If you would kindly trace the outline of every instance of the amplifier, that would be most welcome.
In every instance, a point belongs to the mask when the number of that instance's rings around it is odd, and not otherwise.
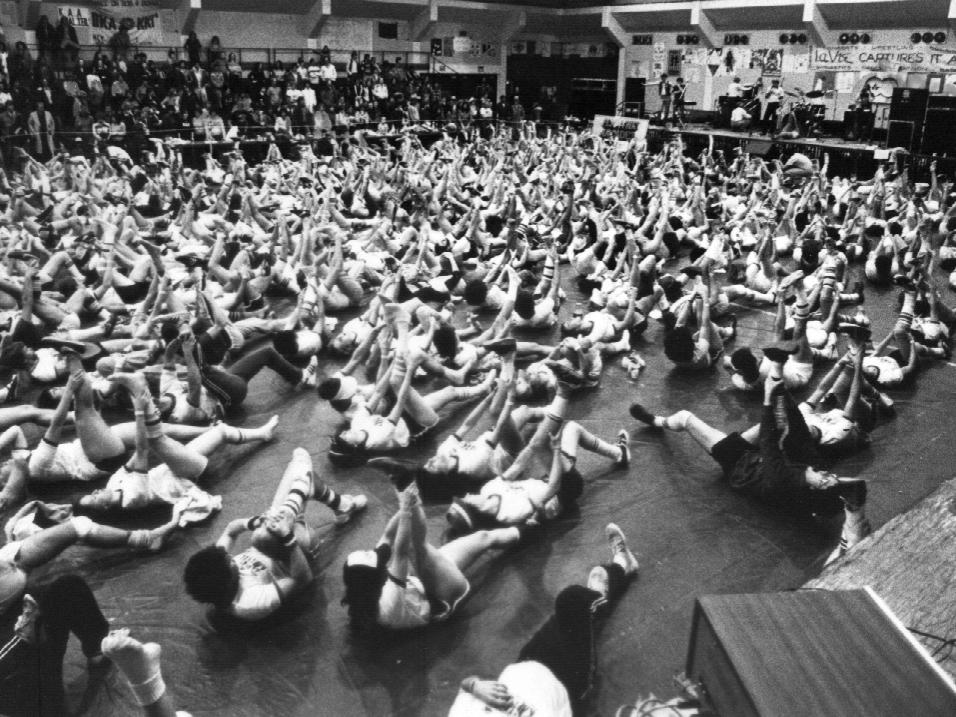
[[[839,591],[812,590],[748,595],[701,596],[696,602],[686,668],[688,677],[702,684],[710,707],[718,717],[899,717],[903,715],[956,715],[956,685],[905,628],[877,594],[868,589]]]

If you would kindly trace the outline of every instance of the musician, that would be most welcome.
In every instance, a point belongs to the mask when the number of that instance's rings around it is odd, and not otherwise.
[[[687,87],[682,77],[676,77],[676,83],[673,88],[672,100],[674,117],[682,127],[685,120],[684,108],[685,110],[685,98]]]
[[[740,76],[735,76],[729,85],[727,91],[727,96],[734,98],[742,98],[746,89],[750,86],[742,85]]]
[[[737,131],[746,131],[750,128],[752,120],[752,115],[747,112],[742,101],[738,101],[731,114],[730,120],[731,124],[731,129]]]
[[[763,119],[763,134],[773,133],[777,114],[784,97],[784,92],[781,86],[779,78],[771,81],[771,87],[766,93],[764,98],[766,102]]]
[[[670,118],[671,104],[674,86],[670,81],[667,74],[662,73],[659,83],[659,94],[661,102],[661,109],[660,116],[662,121],[667,122]]]
[[[865,82],[861,89],[856,102],[855,122],[856,126],[855,134],[860,142],[869,143],[871,139],[874,122],[873,121],[873,93],[872,88],[869,82]]]

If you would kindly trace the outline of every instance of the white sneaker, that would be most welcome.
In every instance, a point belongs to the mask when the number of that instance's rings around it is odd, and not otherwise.
[[[316,387],[318,383],[318,358],[314,355],[310,360],[308,364],[303,370],[300,386],[305,387]]]
[[[338,509],[334,509],[335,517],[335,521],[337,525],[342,525],[350,521],[355,514],[365,509],[367,505],[367,497],[363,494],[350,495],[348,494],[340,494],[340,501]]]
[[[635,575],[639,567],[637,558],[627,546],[626,539],[620,527],[614,523],[609,523],[605,529],[605,534],[612,553],[612,562],[621,566],[624,570],[626,575]]]
[[[631,452],[629,446],[630,437],[627,431],[622,428],[617,435],[617,446],[621,451],[621,456],[616,465],[620,468],[627,468],[629,465],[631,457]]]

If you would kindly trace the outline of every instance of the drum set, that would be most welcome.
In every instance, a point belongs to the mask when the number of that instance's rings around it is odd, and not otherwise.
[[[833,95],[832,91],[815,90],[807,92],[797,89],[793,91],[784,91],[787,98],[786,104],[782,106],[778,112],[776,129],[777,135],[785,138],[818,137],[822,135],[822,124],[825,118],[826,106],[822,101],[826,96]]]

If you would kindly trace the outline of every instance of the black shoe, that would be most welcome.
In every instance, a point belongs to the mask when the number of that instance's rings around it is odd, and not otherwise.
[[[583,384],[583,379],[579,372],[558,361],[548,360],[544,363],[552,370],[559,382],[564,383],[572,387],[576,387]]]
[[[402,492],[415,480],[415,476],[409,464],[386,456],[372,458],[365,464],[382,471],[394,485],[397,491]]]
[[[853,293],[858,294],[858,303],[865,303],[864,283],[862,280],[855,282],[853,289]]]
[[[909,276],[902,274],[898,274],[893,277],[893,283],[901,287],[906,291],[915,291],[916,288],[914,283]]]
[[[867,496],[867,482],[863,479],[840,479],[837,489],[837,491],[849,510],[858,510],[865,504]]]
[[[869,328],[861,326],[857,324],[847,323],[841,323],[838,327],[837,331],[847,336],[852,340],[858,343],[862,343],[868,340],[872,334]]]
[[[644,406],[638,403],[632,403],[629,410],[631,416],[635,419],[648,425],[654,426],[655,415],[647,410]]]
[[[483,344],[484,348],[500,356],[510,355],[516,351],[516,340],[512,337],[507,337],[501,339],[490,341]]]
[[[692,278],[701,276],[703,272],[698,266],[692,264],[682,268],[680,271],[687,276]]]

